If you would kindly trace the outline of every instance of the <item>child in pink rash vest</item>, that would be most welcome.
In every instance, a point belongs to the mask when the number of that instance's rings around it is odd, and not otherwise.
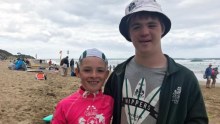
[[[108,76],[109,72],[107,68],[108,67],[108,63],[107,59],[103,53],[97,49],[86,49],[82,54],[79,59],[79,65],[77,65],[76,73],[77,75],[81,80],[81,85],[79,89],[74,93],[67,97],[63,99],[57,104],[56,109],[53,115],[52,124],[110,124],[112,116],[113,110],[113,106],[114,102],[112,97],[107,95],[103,94],[101,89],[105,81]]]

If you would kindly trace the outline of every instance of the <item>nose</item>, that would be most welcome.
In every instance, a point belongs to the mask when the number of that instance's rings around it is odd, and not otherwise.
[[[92,71],[92,75],[90,76],[95,77],[97,76],[97,72],[96,71]]]
[[[150,32],[148,27],[146,26],[142,26],[141,31],[141,36],[143,36],[144,37],[149,35],[149,31]]]

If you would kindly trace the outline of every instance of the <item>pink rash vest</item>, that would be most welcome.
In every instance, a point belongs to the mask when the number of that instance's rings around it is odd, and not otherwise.
[[[96,93],[90,93],[87,91],[83,91],[81,87],[78,91],[63,99],[57,104],[52,121],[52,124],[110,124],[111,119],[113,110],[113,104],[114,102],[112,97],[107,95],[104,95],[101,90]]]

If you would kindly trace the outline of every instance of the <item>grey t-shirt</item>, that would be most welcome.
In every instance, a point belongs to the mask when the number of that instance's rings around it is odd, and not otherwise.
[[[143,66],[136,63],[133,58],[128,64],[126,68],[123,86],[123,104],[121,116],[121,123],[124,124],[156,124],[157,114],[158,116],[159,102],[160,86],[161,86],[163,79],[167,69],[167,67],[159,68],[148,68]]]

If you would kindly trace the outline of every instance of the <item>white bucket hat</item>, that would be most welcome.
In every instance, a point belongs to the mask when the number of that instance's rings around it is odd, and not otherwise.
[[[80,63],[84,58],[89,57],[96,57],[101,58],[107,65],[108,63],[108,61],[104,53],[99,50],[95,48],[91,48],[93,49],[88,49],[83,52],[80,57],[79,59]]]
[[[166,35],[169,31],[171,27],[171,22],[169,18],[163,13],[161,7],[156,1],[157,0],[134,0],[126,7],[125,12],[125,16],[122,18],[120,23],[119,26],[120,33],[129,41],[131,41],[130,37],[129,36],[128,19],[132,14],[145,11],[148,12],[154,13],[158,14],[158,15],[162,20],[165,27],[165,30],[163,34],[162,33],[162,37]]]

